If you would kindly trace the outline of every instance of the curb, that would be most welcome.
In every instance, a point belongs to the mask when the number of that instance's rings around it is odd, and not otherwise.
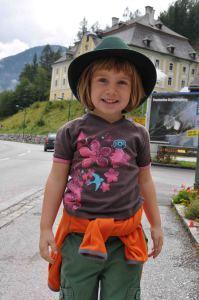
[[[157,166],[168,167],[174,168],[185,169],[195,170],[197,168],[193,167],[189,167],[181,166],[173,164],[166,164],[155,162],[153,162],[152,160],[151,165]]]
[[[184,216],[184,206],[180,204],[175,204],[172,202],[171,202],[175,209],[183,224],[186,229],[191,237],[194,243],[196,243],[197,246],[199,246],[199,223],[197,227],[191,227],[189,226],[190,220],[186,219]]]

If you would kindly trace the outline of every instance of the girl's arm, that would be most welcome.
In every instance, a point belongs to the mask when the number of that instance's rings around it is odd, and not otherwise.
[[[54,261],[50,258],[49,251],[49,246],[55,252],[57,252],[57,248],[54,240],[54,236],[52,230],[53,225],[61,203],[63,194],[65,189],[68,177],[69,168],[69,164],[57,163],[53,162],[52,168],[48,177],[45,189],[44,196],[42,211],[40,225],[40,241],[39,245],[40,249],[40,255],[46,260],[51,263]]]
[[[151,226],[151,237],[153,241],[153,248],[151,253],[149,253],[149,256],[153,256],[153,259],[157,257],[161,251],[163,243],[163,234],[161,226],[161,220],[156,198],[156,193],[154,183],[151,175],[150,168],[148,168],[140,171],[138,179],[139,181],[140,189],[141,193],[144,198],[144,210],[147,218]]]

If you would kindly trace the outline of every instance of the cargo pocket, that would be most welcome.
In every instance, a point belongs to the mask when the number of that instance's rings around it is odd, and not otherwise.
[[[141,298],[141,293],[140,288],[130,288],[128,291],[127,296],[127,300],[134,300],[132,299],[140,300]]]
[[[71,287],[67,287],[65,288],[61,287],[59,296],[59,300],[74,300],[74,296],[73,289]]]

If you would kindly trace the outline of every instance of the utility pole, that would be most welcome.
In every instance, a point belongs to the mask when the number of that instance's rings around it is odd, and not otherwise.
[[[196,111],[197,119],[197,135],[198,141],[197,154],[197,158],[196,167],[195,176],[194,189],[198,190],[199,192],[199,96],[197,99],[197,107]],[[192,92],[199,92],[199,76],[197,76],[191,84],[190,83],[189,90]]]

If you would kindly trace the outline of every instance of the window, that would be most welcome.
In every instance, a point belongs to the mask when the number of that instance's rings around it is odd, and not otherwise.
[[[171,87],[172,83],[172,78],[170,76],[168,79],[168,85],[170,85]]]
[[[56,94],[54,94],[54,100],[56,100]]]
[[[61,98],[64,99],[64,93],[62,93]]]
[[[181,82],[181,87],[183,88],[185,85],[185,81],[183,79]]]
[[[173,69],[173,63],[170,63],[169,66],[169,70],[172,71]]]
[[[195,73],[195,69],[192,69],[191,74],[194,75]]]
[[[59,69],[57,67],[56,72],[57,75],[59,73]]]
[[[187,67],[183,66],[183,73],[186,73],[186,68]]]
[[[64,69],[64,73],[66,73],[67,69],[65,65]]]
[[[159,63],[160,63],[158,59],[156,59],[155,63],[155,67],[158,68],[159,68]]]
[[[89,39],[89,35],[88,34],[86,40],[88,43]]]
[[[167,50],[172,54],[173,54],[175,50],[175,46],[171,44],[170,43],[167,47]]]
[[[63,80],[63,85],[65,85],[66,81],[65,77]]]
[[[143,39],[143,41],[144,45],[148,47],[150,47],[150,44],[152,40],[147,36]]]
[[[55,81],[55,86],[57,86],[58,85],[58,81],[56,79]]]

